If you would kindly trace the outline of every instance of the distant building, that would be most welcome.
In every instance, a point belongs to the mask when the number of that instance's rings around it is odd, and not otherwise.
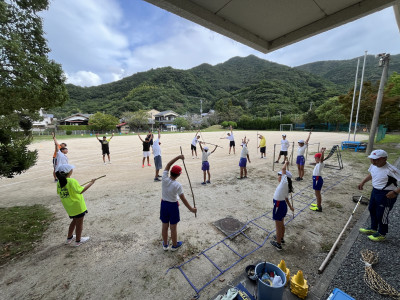
[[[78,113],[65,118],[60,120],[59,123],[61,125],[88,125],[89,119],[93,114],[84,114]]]
[[[125,122],[123,122],[117,125],[116,126],[118,130],[119,133],[128,134],[130,130],[130,129],[129,125]]]
[[[149,117],[150,118],[153,120],[155,120],[155,116],[160,113],[160,111],[153,109],[148,111]]]
[[[42,109],[40,109],[39,114],[43,119],[40,121],[34,121],[32,124],[32,130],[35,131],[41,131],[49,127],[53,124],[54,118],[53,114],[48,114],[44,113]]]
[[[159,113],[155,115],[155,122],[158,122],[160,125],[162,129],[170,130],[172,131],[176,131],[176,127],[175,125],[172,124],[174,120],[180,115],[171,110],[167,110],[169,111],[164,111]],[[175,126],[175,128],[173,127],[174,126]]]

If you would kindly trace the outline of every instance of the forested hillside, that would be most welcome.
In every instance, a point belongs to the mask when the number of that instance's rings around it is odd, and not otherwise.
[[[87,113],[104,112],[119,117],[123,112],[154,108],[160,111],[172,109],[179,114],[200,112],[200,100],[203,100],[203,111],[220,107],[233,106],[236,110],[236,115],[247,114],[260,117],[277,115],[279,110],[283,113],[301,113],[307,111],[311,104],[318,106],[330,98],[347,92],[354,83],[356,60],[318,62],[293,68],[264,60],[252,55],[244,58],[235,57],[225,62],[214,66],[203,64],[188,70],[179,70],[168,67],[156,69],[138,73],[115,82],[98,86],[85,88],[67,84],[70,99],[63,107],[48,111],[60,118],[78,112]],[[381,70],[378,66],[378,60],[372,56],[368,56],[365,80],[379,80]],[[390,70],[400,72],[400,55],[392,56],[392,61]]]
[[[332,82],[338,85],[341,92],[346,93],[350,88],[354,87],[355,78],[357,66],[357,58],[349,60],[331,61],[320,61],[296,67],[296,69],[314,74]],[[365,67],[364,81],[370,81],[375,82],[381,79],[382,70],[379,66],[379,58],[377,58],[373,55],[367,55]],[[390,59],[389,72],[389,76],[394,72],[400,73],[400,54],[392,55]],[[364,58],[363,55],[360,59],[358,78],[358,82],[360,82]]]

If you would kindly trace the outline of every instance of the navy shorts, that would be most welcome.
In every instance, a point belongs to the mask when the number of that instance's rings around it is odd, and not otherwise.
[[[160,220],[164,223],[168,223],[172,225],[176,224],[180,221],[179,208],[179,204],[176,200],[176,202],[172,202],[161,200],[160,216]]]
[[[301,165],[305,165],[305,159],[303,155],[299,155],[298,157],[297,155],[296,164]]]
[[[86,216],[84,215],[88,213],[87,209],[86,211],[80,214],[73,216],[69,216],[70,219],[76,219]]]
[[[230,147],[235,147],[235,141],[230,141]]]
[[[287,205],[285,200],[281,201],[273,200],[274,205],[273,212],[273,220],[278,221],[282,221],[283,219],[286,215],[288,210]]]
[[[260,153],[266,153],[266,146],[262,147],[260,147]]]
[[[57,163],[57,159],[55,158],[53,158],[53,167],[55,170]]]
[[[323,178],[320,176],[313,176],[313,189],[316,190],[321,190],[323,185]]]
[[[209,164],[209,162],[207,161],[203,161],[202,164],[202,168],[200,168],[204,171],[208,171],[210,167]]]
[[[154,161],[155,169],[157,170],[161,170],[162,168],[162,160],[160,155],[158,155],[154,157]]]
[[[239,167],[244,167],[245,168],[247,164],[247,158],[240,158],[239,165]]]
[[[196,150],[196,145],[195,147],[192,143],[191,145],[191,150]]]
[[[283,151],[281,150],[279,154],[280,155],[288,156],[287,155],[288,151]]]

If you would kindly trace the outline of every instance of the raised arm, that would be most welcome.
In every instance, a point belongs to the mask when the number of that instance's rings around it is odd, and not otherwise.
[[[210,153],[214,153],[218,146],[216,144],[214,150]]]
[[[231,126],[230,124],[230,129],[232,135],[233,133],[232,124]]]
[[[139,139],[143,142],[144,142],[140,135],[138,134]]]
[[[202,145],[200,144],[204,143],[200,141],[198,142],[200,147],[201,151],[203,151]]]
[[[55,136],[55,135],[54,131],[52,134],[55,145],[55,151],[57,152],[59,149],[59,144]]]
[[[93,179],[86,185],[85,186],[81,193],[82,194],[92,186],[96,180],[97,179]]]
[[[161,130],[159,128],[158,133],[158,139],[160,139],[161,135]]]
[[[312,131],[310,131],[308,136],[305,142],[305,144],[308,144],[309,140],[310,140],[311,132]]]
[[[96,133],[96,136],[97,140],[101,141],[98,136],[100,134]]]
[[[184,155],[178,155],[178,156],[172,159],[166,166],[164,170],[167,171],[169,171],[171,167],[174,163],[180,159],[184,160]]]
[[[321,164],[324,160],[324,153],[326,149],[324,146],[322,149],[321,147]]]
[[[285,163],[284,163],[281,171],[283,176],[285,173],[286,175],[286,171],[289,164],[289,161],[287,157],[286,158]]]
[[[110,140],[114,137],[114,133],[112,133],[112,137],[111,135]]]

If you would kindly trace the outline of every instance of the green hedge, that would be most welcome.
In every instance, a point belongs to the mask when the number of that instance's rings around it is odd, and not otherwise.
[[[77,130],[91,130],[90,125],[58,125],[57,128],[59,130],[63,130],[68,131],[68,130],[72,131]]]

